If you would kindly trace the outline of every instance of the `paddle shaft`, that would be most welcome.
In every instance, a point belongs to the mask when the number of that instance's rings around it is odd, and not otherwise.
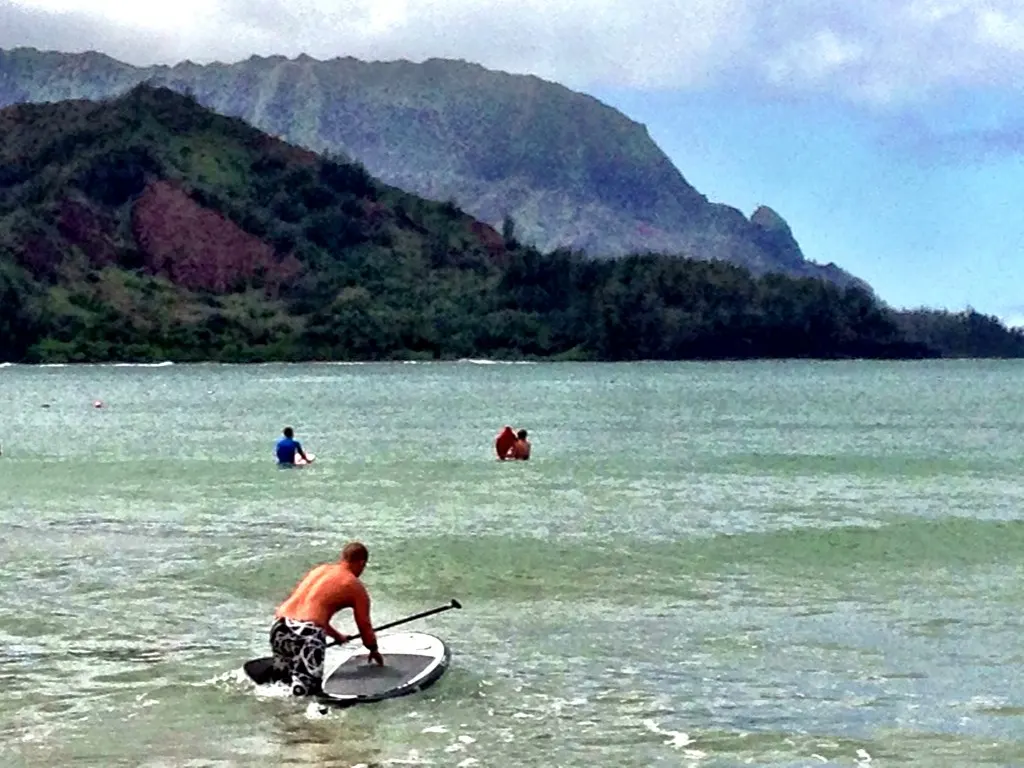
[[[448,604],[441,606],[408,616],[404,618],[375,627],[373,632],[377,632],[397,626],[446,611],[455,608],[461,608],[461,604],[454,599]],[[348,639],[353,640],[361,635],[354,635]],[[336,642],[328,644],[328,647],[332,645],[340,645]]]

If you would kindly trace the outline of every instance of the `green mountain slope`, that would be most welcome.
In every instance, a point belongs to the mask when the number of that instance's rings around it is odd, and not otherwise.
[[[379,300],[428,312],[436,286],[450,278],[471,295],[494,279],[491,260],[504,249],[498,234],[449,205],[425,201],[375,181],[360,167],[327,159],[269,137],[239,120],[224,118],[171,91],[140,86],[118,100],[108,102],[68,101],[47,105],[24,105],[0,111],[0,288],[12,299],[2,307],[8,324],[21,329],[18,340],[6,339],[8,357],[96,359],[185,355],[196,359],[309,356],[316,322],[334,323],[333,334],[343,340],[322,350],[342,356],[371,356],[388,344],[368,337],[379,320],[371,315],[369,285]],[[429,348],[431,339],[418,335],[411,345]],[[347,316],[353,326],[346,329],[336,315]]]
[[[254,57],[239,63],[136,68],[98,54],[65,54],[18,49],[0,53],[0,105],[77,98],[105,98],[145,80],[195,95],[199,102],[227,115],[238,116],[265,131],[314,150],[334,152],[361,162],[371,174],[393,185],[431,199],[453,201],[475,217],[500,230],[509,216],[519,239],[546,251],[562,247],[584,250],[593,255],[659,252],[730,261],[758,272],[775,271],[797,276],[818,276],[846,285],[856,281],[838,267],[807,262],[787,226],[765,227],[762,219],[781,220],[776,213],[748,218],[735,208],[710,202],[687,182],[639,124],[595,99],[534,77],[510,75],[460,61],[430,60],[418,65],[405,61],[368,63],[349,58],[318,61],[311,58]]]
[[[913,357],[952,354],[1024,355],[1024,334],[1012,334],[988,318],[922,314],[900,317],[880,306],[867,291],[813,278],[758,276],[739,266],[655,254],[600,261],[567,250],[544,254],[468,216],[452,204],[428,201],[377,181],[362,166],[319,155],[269,136],[239,119],[225,117],[170,89],[138,86],[119,99],[17,105],[0,110],[0,361],[297,360],[492,357],[602,360],[773,357]]]

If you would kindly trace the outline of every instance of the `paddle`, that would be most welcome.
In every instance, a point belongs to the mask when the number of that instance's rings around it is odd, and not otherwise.
[[[243,666],[245,672],[257,685],[261,685],[282,680],[280,673],[276,672],[273,665],[273,657],[263,657],[247,661]],[[449,604],[430,609],[374,628],[374,633],[455,608],[462,609],[459,601],[453,598]],[[327,642],[327,648],[340,644],[336,642]],[[349,639],[356,639],[360,635],[354,635]]]

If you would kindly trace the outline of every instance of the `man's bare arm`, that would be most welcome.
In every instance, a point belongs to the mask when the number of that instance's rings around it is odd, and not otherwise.
[[[325,633],[334,639],[338,644],[343,644],[349,641],[352,637],[339,632],[338,632],[329,622],[325,628]]]
[[[377,639],[372,625],[370,613],[370,598],[364,587],[360,583],[360,588],[356,596],[353,607],[355,621],[364,645],[370,652],[370,658],[383,666],[383,660],[377,649]]]

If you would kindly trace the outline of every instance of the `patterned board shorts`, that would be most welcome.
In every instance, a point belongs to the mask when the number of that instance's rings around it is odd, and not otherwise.
[[[270,643],[273,653],[274,672],[283,681],[292,685],[292,694],[296,696],[308,696],[320,693],[321,688],[326,640],[324,630],[317,624],[306,621],[299,621],[283,617],[277,619],[270,628]]]

